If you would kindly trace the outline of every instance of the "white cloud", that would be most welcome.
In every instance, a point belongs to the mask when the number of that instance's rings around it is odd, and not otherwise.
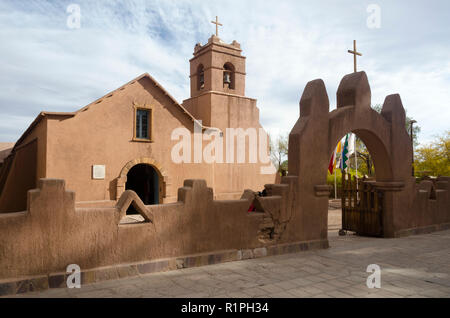
[[[28,117],[24,116],[6,115],[2,115],[0,122],[0,130],[2,133],[3,139],[11,142],[15,142],[19,137],[15,134],[17,127],[27,127],[33,122],[34,118],[30,116]]]
[[[417,120],[422,129],[420,140],[424,141],[449,128],[448,88],[449,84],[448,44],[441,41],[449,36],[448,23],[442,13],[447,8],[431,7],[409,1],[406,7],[393,2],[379,1],[382,11],[382,27],[378,31],[366,28],[368,2],[343,1],[338,3],[330,1],[316,3],[301,1],[248,1],[206,2],[205,1],[101,1],[79,1],[82,17],[80,30],[67,29],[65,9],[70,2],[33,1],[28,3],[4,1],[0,4],[0,32],[3,44],[0,55],[0,141],[15,141],[26,128],[31,116],[37,115],[41,110],[62,111],[74,111],[145,72],[149,72],[179,101],[189,97],[189,62],[196,42],[205,43],[214,30],[210,22],[217,14],[224,26],[220,28],[220,37],[227,42],[235,40],[241,43],[247,62],[246,96],[257,98],[263,126],[273,134],[288,132],[297,119],[299,112],[298,102],[304,87],[308,81],[321,77],[327,86],[331,107],[334,108],[336,90],[341,78],[352,70],[353,59],[347,52],[355,38],[363,55],[358,61],[359,68],[367,72],[372,89],[373,103],[382,103],[386,95],[399,92],[409,115]],[[431,10],[436,13],[433,21],[416,19],[411,22],[411,18]],[[14,116],[16,126],[5,123]],[[440,36],[431,36],[438,29]]]
[[[439,65],[435,65],[428,71],[418,71],[410,67],[406,67],[402,68],[397,71],[386,74],[382,72],[377,72],[377,76],[373,79],[371,84],[373,99],[379,100],[379,104],[383,102],[384,96],[395,93],[399,93],[408,116],[416,120],[421,128],[420,143],[426,143],[432,141],[435,135],[440,134],[446,129],[450,129],[450,107],[447,106],[449,98],[448,85],[450,70],[450,61]]]

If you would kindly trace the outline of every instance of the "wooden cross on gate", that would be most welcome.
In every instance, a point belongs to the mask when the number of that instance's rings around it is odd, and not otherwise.
[[[356,40],[353,40],[353,50],[348,50],[348,53],[353,54],[354,60],[354,72],[357,72],[357,63],[356,56],[359,55],[357,56],[362,56],[362,53],[357,52],[356,47]]]
[[[210,22],[216,25],[216,36],[218,36],[218,28],[219,26],[223,26],[220,22],[219,24],[218,17],[217,15],[216,17],[216,21],[212,21]]]

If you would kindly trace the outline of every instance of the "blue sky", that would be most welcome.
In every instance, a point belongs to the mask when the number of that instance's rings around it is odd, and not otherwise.
[[[246,95],[258,99],[262,125],[273,135],[288,132],[298,118],[299,110],[298,103],[304,87],[308,81],[319,78],[325,81],[331,104],[331,109],[335,108],[336,89],[342,76],[353,71],[353,58],[346,50],[352,48],[352,41],[356,38],[358,50],[364,54],[358,61],[358,68],[367,72],[371,86],[373,104],[382,104],[386,95],[399,92],[409,116],[417,120],[422,129],[419,139],[421,143],[430,142],[435,135],[450,129],[450,84],[450,1],[349,1],[260,1],[256,0],[200,1],[16,1],[0,0],[0,33],[1,37],[0,68],[0,142],[16,141],[40,111],[75,111],[145,72],[151,73],[180,103],[189,96],[189,62],[196,42],[205,43],[216,28],[210,22],[217,15],[224,26],[220,28],[220,38],[229,43],[236,39],[240,44],[247,59]],[[80,29],[68,29],[66,8],[72,3],[79,4],[81,11]],[[380,7],[380,28],[369,28],[366,23],[369,16],[367,9],[371,3]]]

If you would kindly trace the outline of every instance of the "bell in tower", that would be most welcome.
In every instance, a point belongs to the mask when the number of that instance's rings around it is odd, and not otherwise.
[[[234,89],[235,85],[234,84],[234,68],[232,64],[230,63],[226,63],[223,68],[223,87],[226,88],[230,89]]]
[[[229,86],[231,83],[231,74],[230,72],[225,70],[224,73],[224,87],[229,87]]]
[[[205,85],[204,74],[204,68],[202,64],[200,64],[198,68],[197,75],[198,73],[198,83],[197,87],[199,91],[200,90],[203,89]]]

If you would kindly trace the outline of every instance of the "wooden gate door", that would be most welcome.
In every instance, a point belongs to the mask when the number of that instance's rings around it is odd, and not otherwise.
[[[373,185],[374,182],[363,179],[352,178],[350,174],[344,173],[342,177],[342,230],[355,231],[358,235],[375,236],[383,236],[382,217],[382,192],[375,189]]]

